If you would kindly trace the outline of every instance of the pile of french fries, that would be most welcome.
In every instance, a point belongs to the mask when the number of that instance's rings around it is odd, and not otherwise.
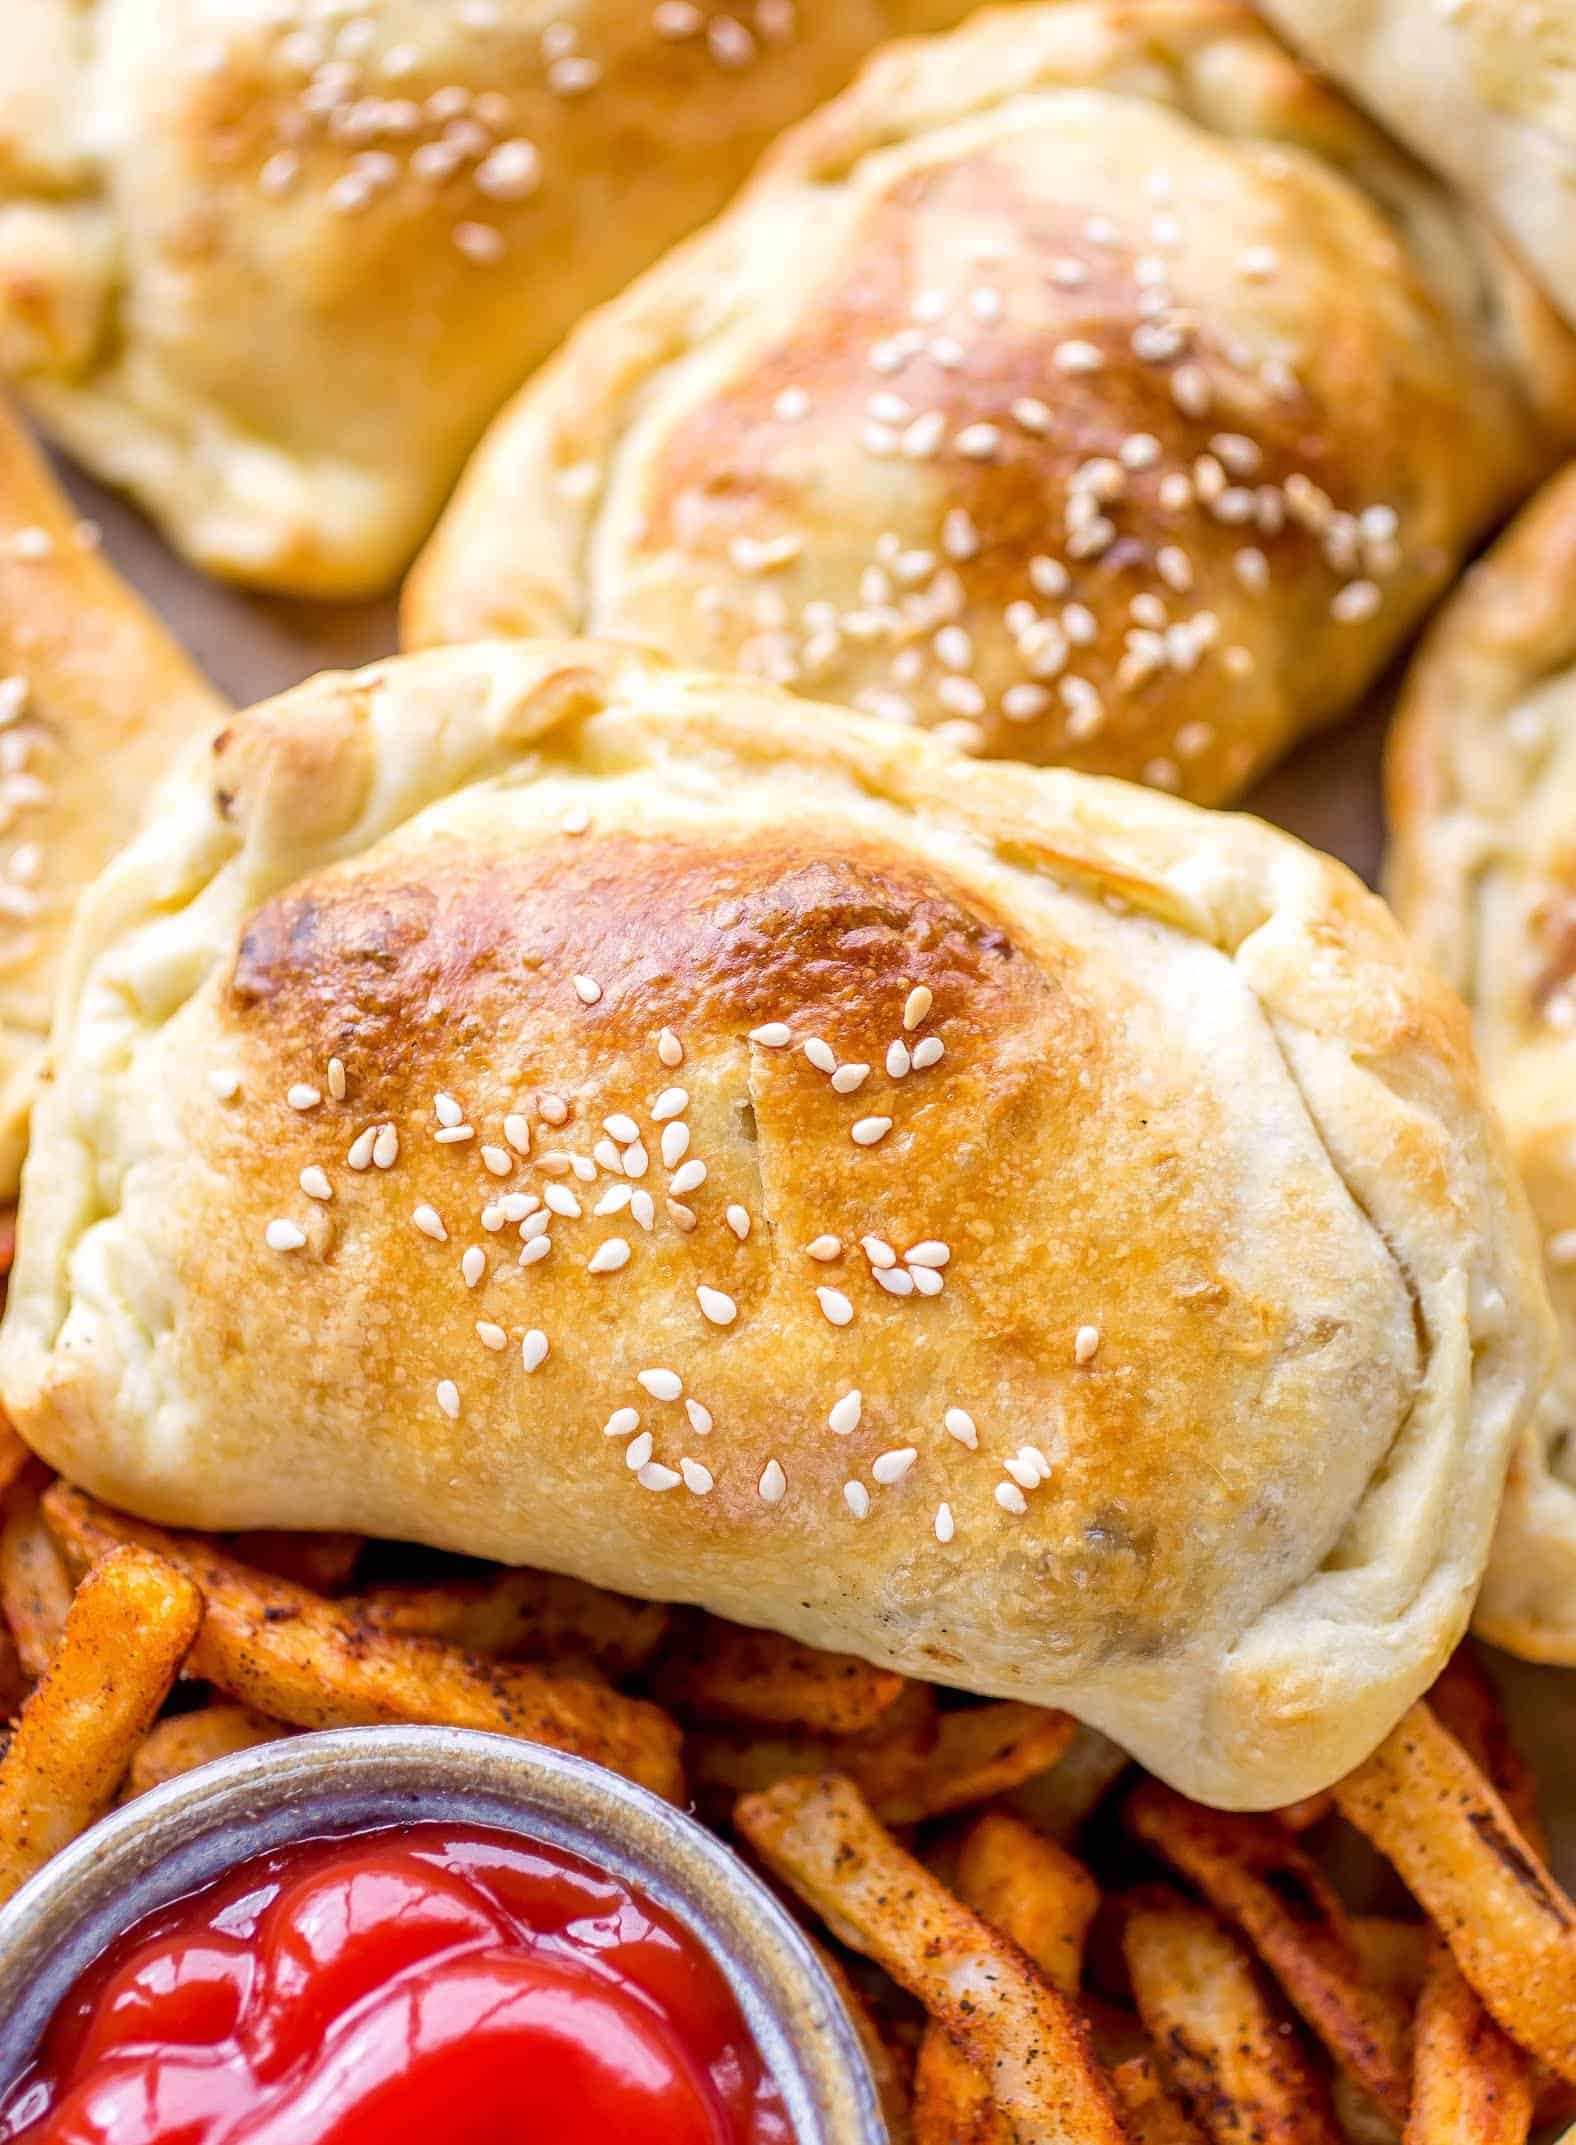
[[[536,1572],[502,1569],[357,1582],[391,1555],[345,1536],[213,1537],[170,1532],[123,1517],[47,1473],[0,1427],[0,1713],[14,1722],[0,1768],[0,1900],[111,1806],[212,1758],[305,1729],[383,1722],[437,1722],[515,1735],[586,1755],[703,1814],[774,1883],[818,1938],[864,2039],[895,2145],[1408,2145],[1512,2145],[1576,2116],[1576,1909],[1547,1869],[1533,1788],[1480,1666],[1466,1648],[1370,1760],[1323,1798],[1268,1816],[1226,1815],[1188,1802],[1063,1715],[1019,1703],[971,1703],[856,1660]],[[1354,1828],[1388,1864],[1394,1912],[1351,1913],[1330,1874],[1330,1846],[1349,1864]]]

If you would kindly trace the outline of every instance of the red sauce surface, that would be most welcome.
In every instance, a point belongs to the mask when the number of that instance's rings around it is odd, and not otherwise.
[[[293,1845],[241,1864],[225,1878],[136,1923],[87,1971],[55,2015],[33,2065],[0,2104],[0,2138],[36,2145],[442,2145],[636,2145],[791,2145],[787,2116],[727,1984],[696,1936],[622,1883],[561,1850],[497,1830],[423,1824]]]

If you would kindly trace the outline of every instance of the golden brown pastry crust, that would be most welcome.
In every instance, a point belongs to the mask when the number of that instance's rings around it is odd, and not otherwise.
[[[1543,1238],[1547,1276],[1560,1327],[1560,1363],[1544,1403],[1513,1459],[1499,1531],[1477,1614],[1478,1627],[1495,1642],[1531,1658],[1576,1662],[1576,470],[1573,466],[1547,486],[1452,597],[1412,666],[1390,748],[1387,782],[1393,841],[1388,867],[1389,889],[1404,925],[1471,1008],[1487,1083],[1504,1121]]]
[[[131,833],[146,797],[189,741],[217,723],[224,704],[99,554],[95,532],[80,520],[7,408],[0,402],[0,1199],[15,1195],[39,1059],[47,1035],[61,950],[81,892]]]
[[[1357,0],[1265,0],[1265,12],[1415,149],[1497,219],[1574,323],[1576,319],[1576,13],[1562,0]]]
[[[0,368],[20,383],[34,411],[99,474],[133,492],[194,561],[222,575],[314,596],[370,593],[388,584],[413,553],[490,415],[576,319],[717,210],[771,137],[845,83],[864,54],[893,34],[956,22],[967,0],[749,0],[736,11],[675,0],[186,0],[7,0],[0,92]]]
[[[593,318],[498,420],[408,586],[404,626],[411,646],[503,633],[612,633],[943,731],[966,749],[1142,778],[1208,802],[1231,795],[1305,730],[1350,707],[1484,525],[1531,487],[1576,419],[1576,342],[1522,274],[1449,194],[1229,0],[1068,0],[989,12],[949,37],[905,44],[875,59],[852,89],[780,142],[728,213]]]
[[[355,1527],[555,1568],[772,1627],[974,1689],[1069,1705],[1193,1792],[1242,1803],[1283,1801],[1344,1771],[1431,1679],[1466,1623],[1508,1450],[1546,1370],[1547,1316],[1523,1203],[1480,1098],[1462,1012],[1409,955],[1387,912],[1342,869],[1265,827],[1064,772],[983,766],[869,720],[593,644],[448,649],[309,685],[234,722],[84,904],[24,1191],[22,1247],[0,1349],[0,1400],[33,1445],[76,1480],[145,1515],[198,1525]]]

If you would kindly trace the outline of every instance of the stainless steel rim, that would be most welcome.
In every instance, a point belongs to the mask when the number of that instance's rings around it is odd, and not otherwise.
[[[509,1738],[441,1728],[392,1726],[312,1734],[254,1748],[198,1769],[124,1806],[51,1862],[0,1914],[0,2089],[20,2075],[54,2009],[89,1962],[129,1923],[222,1874],[238,1861],[297,1839],[376,1825],[433,1819],[496,1825],[581,1854],[644,1891],[696,1931],[726,1977],[786,2103],[798,2145],[888,2145],[875,2091],[852,2022],[808,1941],[766,1889],[721,1840],[647,1791],[587,1761]]]

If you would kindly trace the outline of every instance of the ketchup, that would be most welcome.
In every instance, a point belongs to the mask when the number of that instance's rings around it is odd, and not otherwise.
[[[39,2145],[447,2145],[791,2145],[787,2115],[724,1978],[694,1935],[628,1886],[562,1850],[492,1829],[425,1824],[292,1845],[241,1864],[226,1877],[134,1924],[83,1976],[54,2016],[33,2064],[0,2103],[0,2140]]]

